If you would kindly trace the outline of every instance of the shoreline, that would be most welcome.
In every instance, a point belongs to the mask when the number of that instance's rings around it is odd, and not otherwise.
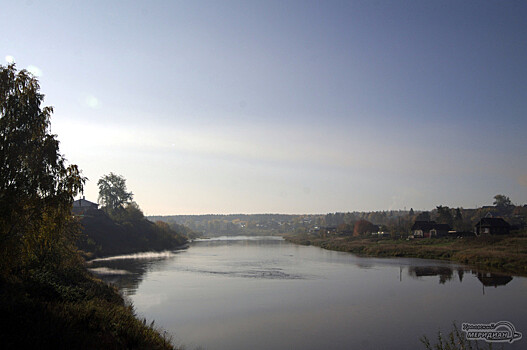
[[[161,329],[137,314],[133,306],[125,303],[123,296],[116,288],[102,280],[79,264],[58,269],[33,269],[19,276],[0,277],[0,311],[3,317],[1,335],[5,348],[32,348],[36,344],[43,348],[67,348],[90,349],[102,348],[119,349],[180,349],[171,344],[171,338]]]
[[[285,240],[292,243],[306,246],[313,245],[324,249],[351,253],[365,257],[398,257],[430,259],[455,262],[491,272],[521,276],[527,276],[527,232],[502,236],[418,239],[411,240],[386,238],[335,236],[325,238],[305,235],[296,235],[284,236]]]

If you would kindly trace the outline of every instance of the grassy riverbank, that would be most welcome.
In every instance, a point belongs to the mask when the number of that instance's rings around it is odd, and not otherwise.
[[[143,320],[137,318],[131,306],[126,306],[123,299],[116,289],[93,277],[81,267],[72,267],[66,269],[56,270],[34,269],[23,276],[0,279],[0,337],[3,349],[37,348],[60,349],[174,349],[169,340],[163,336],[150,324]]]
[[[77,247],[82,250],[87,259],[92,258],[151,251],[175,250],[185,245],[188,241],[186,237],[181,233],[170,228],[168,224],[161,222],[154,223],[145,218],[141,210],[135,209],[136,217],[123,214],[117,219],[100,210],[91,210],[84,215],[80,220],[82,232],[76,243]]]
[[[527,232],[520,233],[503,236],[452,238],[422,239],[406,240],[402,239],[396,240],[388,238],[341,237],[337,236],[325,238],[304,235],[288,236],[284,238],[292,243],[317,246],[325,249],[352,253],[363,256],[390,257],[409,257],[448,260],[462,263],[489,270],[527,276]]]

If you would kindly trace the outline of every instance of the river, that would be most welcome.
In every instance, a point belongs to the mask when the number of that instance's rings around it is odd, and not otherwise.
[[[527,349],[527,278],[483,273],[455,263],[406,258],[363,258],[350,254],[291,244],[278,237],[225,237],[193,242],[187,249],[173,252],[147,253],[96,260],[91,263],[91,270],[116,285],[133,304],[139,316],[146,318],[171,334],[175,344],[184,344],[187,349],[199,348],[208,350],[277,349],[425,349],[418,339],[425,334],[434,342],[438,331],[449,333],[453,323],[487,323],[509,320],[524,337],[512,344],[502,343],[505,349]]]

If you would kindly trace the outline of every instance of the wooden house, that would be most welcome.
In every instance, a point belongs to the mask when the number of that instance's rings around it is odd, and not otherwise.
[[[476,235],[493,235],[506,234],[510,233],[510,224],[502,218],[484,217],[474,226],[474,231]]]
[[[414,238],[424,238],[439,237],[446,236],[451,228],[448,224],[439,224],[434,221],[415,221],[415,222],[411,229]]]
[[[94,209],[98,209],[98,204],[90,201],[86,200],[84,196],[83,197],[83,198],[74,201],[72,207],[72,211],[74,215],[82,215],[88,211]]]

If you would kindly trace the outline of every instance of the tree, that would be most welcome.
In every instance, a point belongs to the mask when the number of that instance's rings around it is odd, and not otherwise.
[[[362,219],[357,221],[354,225],[354,226],[353,236],[360,236],[368,234],[370,234],[375,231],[376,231],[377,227],[370,222]]]
[[[354,228],[353,224],[349,224],[343,223],[339,225],[338,224],[336,231],[340,234],[347,235],[351,235],[353,232]]]
[[[8,274],[22,270],[29,266],[42,266],[50,264],[59,264],[69,257],[68,252],[72,252],[75,238],[75,223],[71,215],[71,207],[74,196],[81,192],[85,181],[76,165],[66,165],[66,159],[59,153],[59,142],[50,131],[50,118],[53,111],[53,107],[41,107],[44,97],[40,92],[40,87],[36,78],[23,69],[17,73],[14,63],[5,67],[0,65],[0,274]]]
[[[123,176],[114,174],[111,171],[109,175],[105,175],[98,180],[99,193],[98,202],[105,208],[107,212],[112,212],[119,209],[123,209],[125,204],[133,200],[133,193],[127,191],[126,184],[126,180]]]
[[[454,225],[453,225],[455,230],[457,231],[461,231],[464,229],[464,225],[462,213],[460,208],[457,208],[455,212],[455,215],[453,221]]]
[[[444,224],[448,224],[451,228],[453,225],[453,217],[450,208],[447,206],[441,206],[441,205],[436,207],[437,213],[438,218],[437,219],[438,223]]]
[[[127,219],[131,221],[138,221],[143,219],[144,215],[138,204],[135,202],[131,202],[126,204],[125,210]]]
[[[494,196],[495,201],[494,199],[493,205],[501,209],[503,208],[507,208],[513,205],[509,197],[506,196],[501,194],[498,194]]]
[[[423,211],[425,212],[421,212],[416,218],[416,221],[431,221],[430,214],[428,211]]]

